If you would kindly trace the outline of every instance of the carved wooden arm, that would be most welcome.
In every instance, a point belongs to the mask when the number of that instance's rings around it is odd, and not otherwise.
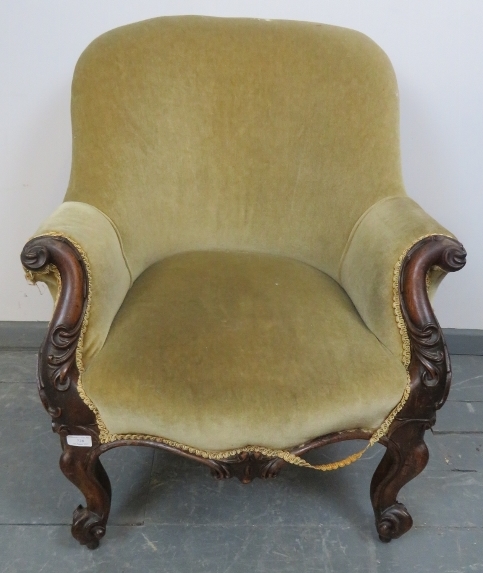
[[[446,272],[453,272],[461,269],[466,263],[466,252],[461,243],[449,237],[438,235],[424,238],[415,244],[408,252],[401,266],[399,284],[401,309],[410,343],[411,353],[411,361],[409,366],[412,388],[410,399],[399,418],[404,417],[404,412],[411,411],[414,418],[415,409],[419,413],[418,417],[426,417],[432,419],[435,410],[441,408],[447,398],[451,382],[451,371],[448,352],[441,329],[429,300],[426,279],[431,268],[438,267]]]
[[[82,257],[70,240],[57,236],[40,236],[29,241],[25,246],[21,255],[22,264],[34,279],[43,274],[55,273],[60,279],[58,298],[48,330],[39,352],[38,371],[38,389],[43,404],[53,420],[53,429],[63,437],[69,433],[88,434],[97,442],[98,431],[94,414],[79,396],[77,384],[80,375],[76,358],[79,341],[83,333],[83,324],[87,306],[88,290],[88,274]]]

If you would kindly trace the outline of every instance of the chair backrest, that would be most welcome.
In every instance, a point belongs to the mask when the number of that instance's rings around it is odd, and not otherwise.
[[[382,50],[363,34],[348,29],[312,23],[184,16],[158,18],[118,28],[99,37],[84,52],[77,65],[72,88],[73,166],[66,200],[86,202],[99,208],[113,220],[122,238],[125,253],[134,277],[158,259],[182,251],[205,249],[255,250],[294,257],[336,276],[339,261],[354,224],[367,208],[386,196],[405,195],[400,172],[398,98],[393,68]]]

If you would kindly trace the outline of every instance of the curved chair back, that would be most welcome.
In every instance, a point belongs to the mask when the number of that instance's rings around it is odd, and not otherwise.
[[[178,252],[203,249],[252,250],[295,257],[334,276],[352,228],[364,211],[384,196],[405,195],[400,172],[397,86],[391,64],[381,49],[363,34],[342,28],[312,23],[202,17],[165,17],[129,25],[104,34],[89,46],[78,62],[73,83],[72,104],[74,148],[72,173],[66,200],[84,202],[96,206],[111,218],[120,234],[128,263],[135,277],[158,259]]]

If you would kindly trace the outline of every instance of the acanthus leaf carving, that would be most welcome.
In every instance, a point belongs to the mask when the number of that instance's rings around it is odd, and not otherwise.
[[[440,327],[434,324],[427,324],[422,329],[417,327],[412,323],[408,323],[407,328],[410,339],[412,355],[419,360],[421,366],[420,373],[421,380],[423,384],[429,387],[436,386],[444,376],[445,355]]]
[[[81,316],[76,324],[70,329],[64,325],[59,325],[54,328],[50,335],[50,352],[47,358],[47,362],[52,371],[50,378],[55,388],[59,391],[65,391],[69,389],[72,378],[77,377],[76,356],[77,343],[81,332],[83,316]]]
[[[242,452],[234,456],[221,460],[210,460],[212,466],[211,473],[217,479],[228,479],[232,477],[236,477],[243,483],[250,483],[254,478],[258,477],[264,479],[276,477],[282,466],[283,461],[278,458],[271,458],[264,456],[259,452]],[[281,461],[282,464],[276,463]]]

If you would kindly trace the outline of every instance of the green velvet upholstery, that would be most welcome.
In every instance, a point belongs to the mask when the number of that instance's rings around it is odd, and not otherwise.
[[[88,257],[91,275],[91,309],[84,343],[82,384],[111,434],[149,434],[210,451],[254,445],[284,449],[331,431],[358,428],[376,429],[401,398],[407,374],[401,360],[402,343],[393,308],[394,267],[403,252],[423,235],[449,233],[406,196],[400,170],[398,99],[395,77],[386,55],[370,39],[355,31],[313,23],[168,16],[115,29],[94,41],[79,59],[72,86],[73,165],[65,202],[36,233],[61,233],[78,243]]]
[[[389,352],[364,324],[344,290],[326,274],[293,259],[256,254],[227,252],[192,252],[169,257],[152,266],[137,279],[115,319],[103,350],[92,361],[83,378],[84,388],[99,409],[102,418],[112,433],[137,433],[160,436],[199,448],[220,450],[243,447],[249,444],[282,448],[303,443],[311,438],[344,428],[377,428],[402,395],[406,381],[406,372],[399,358]]]
[[[384,345],[396,355],[401,354],[401,337],[394,318],[394,309],[388,302],[392,299],[393,287],[393,275],[390,271],[404,251],[422,237],[433,234],[452,235],[425,212],[410,197],[389,197],[378,202],[364,213],[354,227],[347,244],[346,251],[341,261],[339,277],[340,283],[346,291],[366,324]],[[431,296],[442,276],[432,281]]]
[[[341,256],[353,226],[365,210],[385,196],[404,195],[400,169],[397,85],[392,68],[384,52],[365,36],[352,30],[309,23],[199,17],[167,17],[125,26],[104,34],[88,47],[77,64],[72,88],[73,166],[66,200],[90,203],[108,216],[119,230],[133,279],[154,262],[179,251],[219,248],[268,252],[300,259],[336,277]]]

